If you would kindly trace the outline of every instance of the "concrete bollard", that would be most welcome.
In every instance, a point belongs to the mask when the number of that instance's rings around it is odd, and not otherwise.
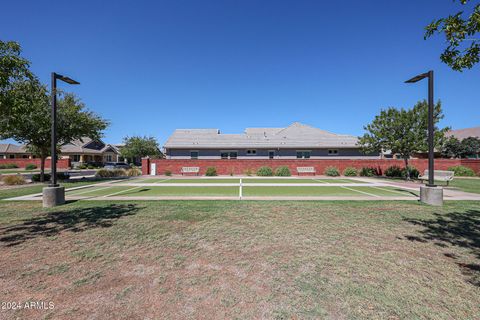
[[[53,207],[59,205],[65,204],[65,188],[61,186],[57,186],[59,187],[47,187],[43,188],[43,206],[44,208]]]
[[[442,206],[443,204],[443,188],[438,186],[434,187],[426,186],[421,186],[420,189],[420,201],[427,204],[435,206]]]

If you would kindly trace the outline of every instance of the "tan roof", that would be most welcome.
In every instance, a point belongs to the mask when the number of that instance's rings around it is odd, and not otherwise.
[[[470,137],[479,137],[480,139],[480,125],[479,127],[475,127],[462,129],[452,130],[447,132],[447,136],[454,136],[458,139],[461,140]]]
[[[17,154],[21,154],[26,153],[25,148],[24,146],[21,146],[8,143],[9,144],[0,144],[0,153]]]
[[[237,148],[241,147],[246,148],[305,148],[326,147],[347,148],[356,147],[357,143],[357,137],[349,135],[342,135],[333,133],[309,126],[301,123],[296,122],[285,128],[247,128],[244,133],[238,134],[221,134],[218,129],[182,129],[176,130],[169,138],[165,144],[165,148],[228,148],[232,147]]]
[[[75,140],[70,143],[61,146],[61,153],[78,154],[102,154],[110,148],[115,152],[119,154],[118,148],[114,146],[109,144],[105,144],[101,141],[99,141],[99,148],[87,148],[86,146],[92,142],[95,142],[89,138],[83,138],[81,139]],[[28,153],[24,145],[4,144],[0,144],[0,153],[13,154],[19,154]]]

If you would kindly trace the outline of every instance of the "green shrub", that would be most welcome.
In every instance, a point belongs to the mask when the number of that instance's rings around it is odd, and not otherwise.
[[[130,177],[133,177],[142,175],[142,173],[139,169],[135,168],[131,168],[126,171],[126,175]]]
[[[25,178],[21,175],[10,175],[2,178],[2,181],[7,185],[22,185],[26,183],[26,182]]]
[[[169,170],[165,170],[164,172],[165,176],[172,176],[172,172]]]
[[[217,172],[215,167],[208,167],[206,171],[206,174],[204,175],[209,176],[217,176]]]
[[[87,167],[89,169],[95,169],[96,167],[92,164],[88,164]]]
[[[78,167],[78,169],[87,169],[87,165],[85,164],[80,164]]]
[[[326,168],[324,173],[325,175],[335,177],[340,175],[338,168],[337,168],[333,166],[330,166]]]
[[[57,179],[62,181],[67,180],[70,178],[69,174],[67,173],[61,172],[57,172]],[[41,175],[39,174],[34,174],[31,179],[34,182],[40,182],[40,179]],[[51,179],[51,175],[49,174],[44,174],[44,181],[48,181]]]
[[[40,182],[40,179],[41,175],[39,174],[36,174],[32,175],[32,179],[31,177],[32,182]],[[44,181],[49,181],[51,177],[51,175],[49,174],[44,174]]]
[[[475,176],[475,172],[470,168],[463,166],[460,165],[458,166],[449,167],[448,170],[454,172],[455,176]]]
[[[8,164],[9,163],[5,164],[0,164],[0,169],[11,169],[18,168],[18,165],[12,163]]]
[[[272,168],[265,166],[264,167],[260,167],[257,171],[257,176],[273,176],[274,174]]]
[[[37,166],[34,164],[27,164],[25,168],[27,170],[32,170],[37,169]]]
[[[360,171],[359,175],[365,177],[370,177],[378,175],[380,175],[376,169],[372,167],[362,167],[362,169]]]
[[[278,167],[275,172],[275,176],[291,176],[291,172],[289,168],[286,166],[281,166],[283,167]]]
[[[417,179],[420,173],[419,172],[416,168],[412,166],[408,166],[410,175],[410,178]],[[402,177],[406,178],[407,176],[407,172],[406,168],[403,168],[402,171]]]
[[[385,174],[388,177],[404,177],[403,173],[403,169],[398,166],[394,166],[396,165],[392,166],[391,166],[386,169]]]
[[[358,174],[358,172],[356,168],[352,167],[348,167],[343,171],[343,175],[346,176],[357,176]]]

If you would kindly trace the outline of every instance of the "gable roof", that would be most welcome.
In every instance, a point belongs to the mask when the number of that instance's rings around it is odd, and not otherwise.
[[[476,137],[480,138],[480,125],[479,127],[475,127],[462,129],[452,130],[448,131],[446,135],[449,136],[454,136],[458,139],[461,140],[470,137]]]
[[[110,152],[119,153],[118,148],[113,146],[109,144],[105,144],[102,140],[95,141],[89,138],[85,137],[84,138],[75,140],[70,143],[61,146],[61,153],[80,154],[84,153],[95,154],[102,154],[107,151]],[[15,154],[19,154],[30,153],[26,149],[24,145],[15,145],[10,143],[8,144],[0,144],[0,153]]]
[[[238,134],[223,134],[217,129],[178,129],[169,137],[165,144],[164,148],[252,148],[317,148],[322,147],[349,148],[356,147],[357,141],[357,137],[349,135],[342,135],[333,133],[309,126],[301,123],[296,122],[285,128],[247,128],[244,133]]]
[[[25,147],[8,143],[9,144],[0,144],[0,153],[17,154],[21,154],[26,153]]]

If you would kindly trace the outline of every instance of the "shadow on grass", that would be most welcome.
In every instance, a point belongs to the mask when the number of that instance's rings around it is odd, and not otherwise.
[[[77,208],[63,211],[63,210],[51,212],[25,220],[19,224],[2,227],[0,229],[0,243],[4,246],[14,246],[39,237],[47,237],[54,236],[64,231],[76,232],[80,232],[95,228],[104,228],[111,227],[114,221],[122,217],[136,214],[140,208],[134,204],[114,204],[106,206],[101,206],[82,208]]]
[[[455,260],[464,275],[468,276],[469,282],[480,287],[480,210],[467,210],[463,212],[453,212],[445,214],[434,213],[434,219],[429,220],[415,219],[405,219],[405,221],[424,228],[416,235],[405,236],[405,238],[411,241],[426,242],[432,242],[441,247],[455,246],[465,249],[475,256],[479,263],[464,263],[458,262],[459,257],[455,254],[446,252],[445,256]]]

